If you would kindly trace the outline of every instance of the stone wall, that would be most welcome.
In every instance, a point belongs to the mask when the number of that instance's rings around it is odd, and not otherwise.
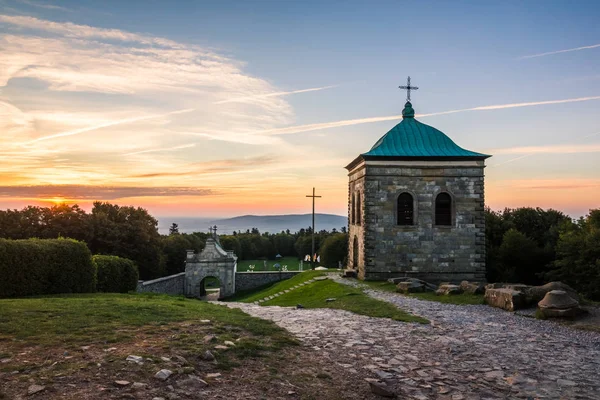
[[[350,176],[348,210],[348,225],[349,238],[348,267],[357,270],[358,275],[362,280],[365,274],[364,267],[364,236],[365,216],[364,212],[365,204],[365,168],[354,171]],[[357,224],[352,214],[354,208],[355,212],[361,215],[361,223]],[[359,210],[358,204],[351,206],[357,195],[361,197]]]
[[[250,290],[263,286],[267,284],[289,279],[301,272],[299,271],[289,271],[280,273],[275,271],[267,271],[263,272],[235,272],[236,292]]]
[[[184,295],[185,279],[185,272],[147,281],[138,281],[137,292],[142,293],[146,292],[167,294],[172,295]]]
[[[359,268],[359,278],[377,280],[400,276],[410,276],[434,282],[470,280],[485,281],[485,233],[483,161],[469,163],[449,162],[423,163],[419,166],[383,165],[364,165],[364,215],[362,227],[350,227],[351,237],[364,229],[364,272]],[[447,192],[453,197],[452,226],[434,226],[435,198],[440,192]],[[397,226],[397,197],[406,191],[415,197],[414,226]],[[354,172],[350,174],[351,185]]]

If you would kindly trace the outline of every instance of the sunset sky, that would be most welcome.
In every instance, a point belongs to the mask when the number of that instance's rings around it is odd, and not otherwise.
[[[307,195],[314,185],[323,198],[318,200],[318,211],[346,215],[347,177],[345,166],[400,121],[406,94],[396,87],[405,84],[408,74],[420,89],[411,95],[418,120],[442,130],[463,148],[492,155],[486,167],[486,204],[495,209],[522,206],[552,207],[577,217],[600,205],[600,2],[505,1],[501,2],[329,1],[80,1],[0,0],[0,209],[21,208],[28,204],[47,205],[65,200],[89,208],[94,199],[144,207],[157,216],[223,217],[246,214],[306,213],[312,209]]]

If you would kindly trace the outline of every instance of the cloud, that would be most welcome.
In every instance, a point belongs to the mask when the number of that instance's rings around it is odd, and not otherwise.
[[[172,115],[187,113],[195,110],[193,109],[182,109],[184,110],[179,110],[161,114],[135,117],[107,122],[97,125],[54,134],[37,138],[23,144],[31,144],[37,142],[70,136],[76,135],[104,128],[111,127],[118,125],[127,124],[153,119],[159,118]]]
[[[561,154],[584,153],[591,153],[600,152],[600,144],[559,144],[557,145],[529,146],[493,149],[489,150],[490,154],[526,154],[530,155],[537,154]]]
[[[588,179],[584,178],[576,179],[578,178],[570,179],[542,179],[518,180],[510,181],[510,185],[515,188],[520,189],[552,190],[561,189],[582,189],[600,187],[600,179]]]
[[[208,175],[221,174],[227,174],[243,172],[249,172],[256,171],[257,168],[272,164],[276,162],[277,158],[267,155],[238,159],[230,159],[193,163],[184,166],[180,166],[177,171],[159,171],[140,174],[131,175],[130,178],[150,178],[171,177]]]
[[[520,57],[520,59],[527,59],[541,57],[563,53],[570,52],[599,48],[600,44],[593,44],[595,45],[585,46],[579,47],[561,50],[542,53],[524,56]]]
[[[47,199],[52,198],[64,198],[70,200],[114,200],[132,197],[160,197],[183,196],[205,196],[217,194],[213,190],[209,189],[184,187],[134,187],[104,186],[70,185],[35,185],[31,186],[0,186],[0,197],[21,198]]]
[[[34,125],[34,118],[8,102],[0,101],[0,127],[1,139],[8,140],[13,140],[19,138],[32,132]]]
[[[183,145],[166,148],[160,148],[150,149],[122,154],[126,156],[133,155],[142,154],[156,152],[162,152],[178,150],[183,149],[191,148],[196,146],[196,144],[185,144],[187,145]]]
[[[19,3],[31,6],[36,7],[42,8],[50,10],[56,10],[69,12],[73,11],[71,9],[52,4],[40,3],[35,2],[27,0],[18,0]]]

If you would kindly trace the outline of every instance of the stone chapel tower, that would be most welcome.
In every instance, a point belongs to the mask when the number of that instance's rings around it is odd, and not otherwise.
[[[356,270],[360,279],[381,280],[392,277],[409,276],[433,282],[470,280],[485,281],[485,244],[484,177],[485,159],[491,156],[462,149],[442,132],[415,119],[412,104],[408,100],[402,113],[403,120],[377,141],[370,151],[360,155],[345,168],[349,171],[349,237],[348,266]]]

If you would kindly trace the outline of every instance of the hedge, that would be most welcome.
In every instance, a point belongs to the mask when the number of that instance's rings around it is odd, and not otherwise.
[[[126,258],[116,256],[98,255],[94,255],[92,259],[97,271],[97,291],[102,292],[112,292],[125,293],[136,290],[139,276],[137,267],[133,261]]]
[[[96,285],[96,275],[90,252],[85,243],[70,239],[37,239],[15,240],[0,239],[0,297],[11,297],[53,294],[94,292]]]

